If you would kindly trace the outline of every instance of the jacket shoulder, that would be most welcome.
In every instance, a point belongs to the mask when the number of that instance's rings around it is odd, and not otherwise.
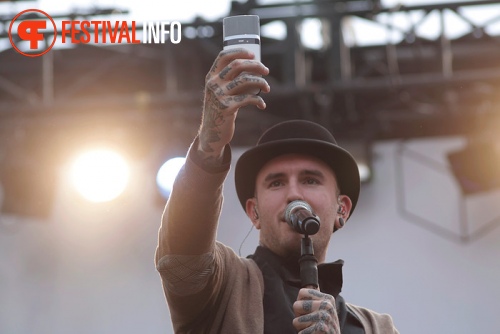
[[[362,324],[365,330],[365,334],[400,334],[395,327],[391,316],[387,314],[378,313],[374,311],[364,307],[362,307],[348,303],[346,303],[348,308],[358,317]]]

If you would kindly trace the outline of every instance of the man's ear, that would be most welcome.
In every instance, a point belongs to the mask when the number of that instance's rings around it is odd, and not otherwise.
[[[346,195],[340,195],[338,199],[338,201],[340,212],[339,212],[344,220],[345,220],[346,222],[349,217],[352,206],[352,202],[350,198]]]
[[[260,219],[257,206],[257,199],[255,197],[248,199],[246,202],[246,213],[247,215],[250,219],[257,230],[261,229],[260,223]]]

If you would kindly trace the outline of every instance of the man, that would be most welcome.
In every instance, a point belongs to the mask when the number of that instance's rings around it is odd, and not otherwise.
[[[203,118],[199,132],[188,153],[186,163],[177,178],[163,216],[156,256],[156,264],[161,276],[175,331],[179,333],[361,333],[385,334],[397,333],[390,317],[346,303],[339,294],[342,285],[341,262],[324,264],[330,238],[334,230],[342,228],[356,206],[360,186],[359,175],[355,161],[349,153],[337,146],[333,136],[324,128],[314,123],[302,121],[289,121],[276,125],[263,134],[257,146],[244,153],[236,164],[235,174],[238,197],[249,218],[260,233],[260,245],[250,258],[240,258],[231,249],[216,241],[216,231],[222,203],[222,186],[230,165],[231,151],[229,145],[234,133],[236,116],[241,107],[252,104],[263,110],[266,106],[261,96],[247,93],[260,89],[264,93],[270,92],[270,88],[264,77],[269,71],[263,64],[253,59],[253,54],[243,49],[232,49],[219,54],[206,78]],[[319,289],[301,288],[299,264],[301,236],[286,223],[284,212],[287,204],[299,199],[308,203],[321,222],[319,231],[311,237],[318,262]]]

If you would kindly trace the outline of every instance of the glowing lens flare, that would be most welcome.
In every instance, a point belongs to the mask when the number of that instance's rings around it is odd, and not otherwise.
[[[179,171],[185,162],[185,158],[181,157],[176,157],[169,160],[162,165],[158,172],[156,180],[157,181],[157,185],[161,194],[164,198],[168,198],[172,189],[173,184],[176,177]]]
[[[116,152],[102,149],[86,152],[79,156],[73,163],[70,176],[73,184],[78,192],[86,199],[93,202],[104,202],[113,200],[121,194],[125,189],[127,185],[129,177],[129,168],[125,160]]]

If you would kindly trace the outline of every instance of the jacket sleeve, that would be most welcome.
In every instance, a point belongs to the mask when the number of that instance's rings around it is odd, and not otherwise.
[[[399,333],[394,324],[391,316],[387,314],[381,314],[373,311],[369,309],[357,306],[347,303],[347,307],[356,315],[361,322],[365,330],[365,334],[399,334]]]
[[[209,304],[213,302],[224,283],[224,259],[219,247],[216,247],[215,236],[223,200],[222,193],[223,183],[228,172],[231,158],[229,145],[226,148],[222,166],[208,168],[199,161],[196,152],[197,138],[188,152],[185,164],[181,169],[174,183],[173,189],[163,214],[155,257],[155,263],[162,279],[165,294],[174,324],[185,324],[193,321]]]
[[[216,305],[220,304],[220,298],[225,294],[224,290],[228,283],[225,254],[223,246],[217,243],[213,252],[196,256],[189,256],[167,255],[161,258],[157,266],[162,280],[164,293],[168,304],[175,333],[187,333],[196,332],[195,329],[210,328],[217,312]]]
[[[175,333],[207,333],[211,334],[228,333],[263,333],[263,304],[264,284],[262,275],[256,263],[252,260],[240,257],[231,249],[217,241],[213,253],[194,257],[189,256],[186,262],[184,258],[180,260],[174,255],[166,255],[159,261],[158,268],[161,275]]]
[[[217,227],[223,200],[222,194],[223,184],[229,170],[231,158],[231,151],[228,144],[225,149],[223,161],[221,165],[209,168],[203,165],[197,154],[198,137],[196,138],[188,152],[185,164],[179,172],[174,183],[173,188],[163,213],[155,259],[156,265],[164,255],[199,255],[212,252],[214,247]]]

